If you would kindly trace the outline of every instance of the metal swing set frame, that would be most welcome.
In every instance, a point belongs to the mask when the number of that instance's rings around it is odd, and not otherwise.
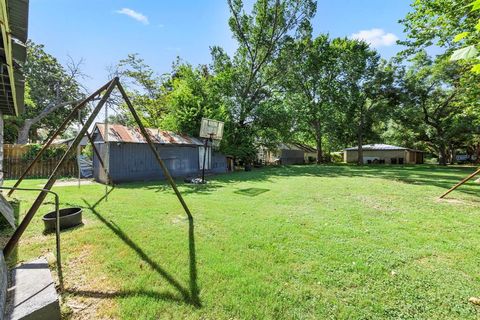
[[[166,179],[174,191],[177,197],[189,219],[193,218],[191,213],[161,157],[152,140],[141,121],[126,92],[120,82],[118,77],[115,77],[79,103],[74,107],[69,115],[47,141],[12,188],[9,188],[9,197],[16,190],[22,190],[19,186],[28,173],[57,136],[62,132],[80,111],[89,103],[100,99],[90,114],[85,122],[80,120],[81,128],[72,143],[59,161],[42,189],[36,199],[15,231],[3,249],[4,256],[10,255],[29,224],[48,194],[51,193],[51,189],[58,178],[59,171],[74,154],[84,136],[86,135],[93,148],[93,150],[105,172],[107,176],[106,189],[110,181],[112,181],[104,162],[93,142],[92,136],[87,131],[101,110],[107,102],[114,89],[117,88],[126,104],[147,143],[154,154],[157,161],[161,168]],[[60,252],[60,239],[57,235],[57,265],[61,273]],[[59,225],[57,216],[57,234],[59,234]]]

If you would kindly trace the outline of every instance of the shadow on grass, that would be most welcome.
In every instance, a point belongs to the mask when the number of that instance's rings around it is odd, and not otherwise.
[[[177,185],[182,187],[181,194],[209,194],[218,189],[224,186],[222,185],[211,181],[206,184],[197,184],[187,183],[180,181],[176,181]],[[149,182],[144,182],[141,184],[135,183],[131,183],[123,184],[118,188],[124,188],[129,189],[138,187],[148,190],[153,190],[158,193],[159,192],[173,192],[172,188],[166,182],[162,180],[163,181],[151,181],[152,185],[144,185]]]
[[[433,186],[447,190],[457,183],[463,178],[476,170],[472,167],[464,167],[454,166],[444,167],[432,165],[366,165],[362,166],[352,165],[304,165],[290,166],[268,167],[250,172],[222,176],[218,177],[218,181],[227,183],[239,181],[273,181],[273,179],[280,177],[288,177],[304,176],[328,178],[342,177],[363,178],[378,178],[398,181],[404,183],[416,185]],[[456,191],[466,194],[479,195],[479,188],[471,181]],[[442,192],[438,192],[440,197]]]
[[[100,202],[104,200],[113,189],[113,187],[108,193],[101,198],[96,203],[91,204],[82,198],[87,208],[118,237],[133,250],[135,251],[138,256],[178,291],[182,298],[180,299],[174,295],[167,293],[163,293],[151,291],[125,291],[104,293],[100,292],[94,292],[70,291],[74,294],[95,296],[96,295],[107,298],[113,296],[137,295],[141,294],[154,297],[160,299],[166,299],[176,301],[182,301],[198,308],[202,307],[199,295],[199,291],[197,283],[197,275],[195,249],[194,234],[194,225],[192,216],[188,216],[189,226],[189,284],[189,288],[186,288],[156,262],[151,258],[118,226],[114,222],[109,221],[100,214],[96,208]]]
[[[265,167],[248,172],[239,171],[231,173],[217,175],[210,178],[209,184],[203,185],[194,185],[177,181],[181,193],[186,194],[209,194],[221,188],[228,187],[232,183],[242,182],[273,181],[277,178],[282,177],[293,177],[304,176],[330,178],[339,177],[349,177],[378,178],[398,181],[404,183],[416,185],[433,186],[447,190],[469,174],[475,171],[475,167],[457,166],[452,166],[444,167],[436,165],[366,165],[362,166],[342,164],[314,165],[301,165]],[[137,188],[154,189],[158,192],[173,192],[164,181],[150,181],[152,182],[130,183],[122,184],[120,188]],[[466,194],[479,195],[479,189],[473,182],[469,182],[455,191]],[[442,192],[438,192],[440,197]]]
[[[129,297],[142,296],[146,296],[151,298],[165,300],[169,300],[181,303],[185,301],[184,300],[168,292],[164,293],[150,290],[133,290],[111,291],[99,291],[83,290],[65,289],[63,292],[78,296],[101,299],[122,298]]]

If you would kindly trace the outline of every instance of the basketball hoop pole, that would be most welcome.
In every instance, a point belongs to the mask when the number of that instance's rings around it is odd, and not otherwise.
[[[204,155],[203,159],[202,174],[202,184],[206,183],[205,182],[205,170],[206,158],[208,142],[212,140],[213,133],[210,133],[210,138],[206,139],[205,138]]]

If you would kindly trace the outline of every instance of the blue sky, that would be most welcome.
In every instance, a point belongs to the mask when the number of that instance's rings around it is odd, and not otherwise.
[[[85,80],[86,86],[91,90],[107,81],[107,67],[113,65],[129,53],[138,53],[159,73],[168,72],[174,59],[178,56],[194,65],[210,62],[209,46],[214,45],[221,45],[231,54],[237,46],[231,36],[227,21],[229,16],[226,0],[76,0],[30,0],[30,20],[29,38],[38,43],[44,43],[47,51],[64,62],[68,54],[77,60],[84,58],[83,70],[90,78]],[[371,42],[384,57],[388,58],[395,54],[400,48],[394,43],[397,38],[403,39],[403,28],[398,22],[410,9],[408,0],[319,0],[317,13],[312,22],[315,33],[328,33],[333,37],[354,36],[364,38]]]

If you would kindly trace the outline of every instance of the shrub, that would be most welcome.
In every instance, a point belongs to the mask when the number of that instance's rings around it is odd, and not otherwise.
[[[67,149],[67,146],[62,144],[63,145],[52,145],[47,148],[44,152],[41,157],[41,160],[58,159],[63,156]],[[27,146],[28,150],[27,151],[22,157],[23,160],[33,160],[40,150],[41,150],[42,146],[41,144],[30,144],[28,145]]]
[[[338,163],[342,162],[344,161],[343,157],[343,153],[339,152],[334,152],[330,154],[331,158],[331,162]]]

